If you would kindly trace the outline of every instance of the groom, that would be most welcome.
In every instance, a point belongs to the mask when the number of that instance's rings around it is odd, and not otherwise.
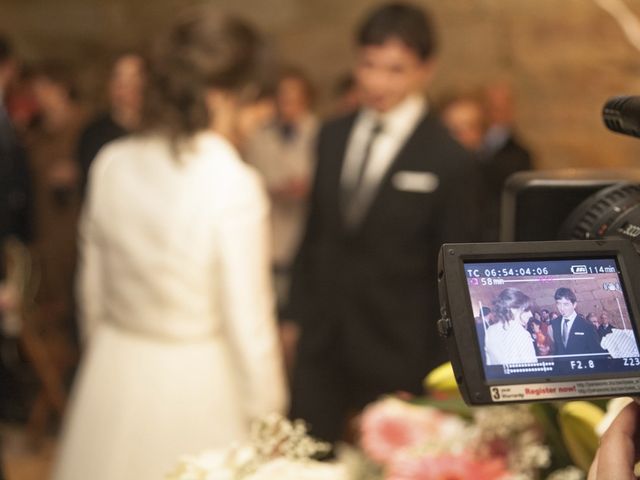
[[[358,32],[355,74],[363,105],[359,112],[326,123],[319,134],[315,175],[306,230],[294,267],[291,293],[292,311],[301,329],[292,384],[291,417],[307,420],[313,435],[331,442],[342,438],[349,417],[382,394],[400,391],[421,394],[423,377],[447,358],[434,325],[438,316],[436,259],[441,242],[472,241],[475,206],[476,167],[468,153],[449,136],[422,94],[434,72],[435,37],[427,14],[410,4],[394,3],[380,6],[369,15]]]
[[[600,346],[600,339],[597,332],[591,323],[586,320],[584,316],[576,312],[577,300],[575,293],[569,288],[563,287],[557,289],[554,296],[556,302],[556,306],[561,316],[558,317],[552,321],[556,355],[569,355],[591,353],[601,353],[604,351]]]

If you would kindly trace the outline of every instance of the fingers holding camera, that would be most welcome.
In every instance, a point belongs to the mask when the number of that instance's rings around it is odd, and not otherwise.
[[[599,448],[589,472],[588,480],[635,480],[634,466],[638,458],[638,445],[640,441],[640,429],[638,423],[640,419],[640,405],[633,401],[622,410],[602,437]]]

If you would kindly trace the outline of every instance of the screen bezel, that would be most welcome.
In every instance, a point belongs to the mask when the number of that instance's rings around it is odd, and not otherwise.
[[[469,403],[476,404],[492,403],[489,394],[490,387],[495,386],[535,383],[539,384],[593,379],[634,378],[640,376],[638,372],[602,373],[532,377],[516,379],[487,379],[484,367],[484,362],[476,331],[471,300],[464,263],[571,260],[613,259],[619,268],[618,272],[632,327],[637,343],[639,338],[637,322],[640,318],[638,303],[632,285],[640,285],[640,257],[628,240],[598,240],[589,241],[512,242],[469,244],[443,244],[440,257],[439,282],[443,313],[451,320],[451,334],[447,341],[455,374],[464,397]]]
[[[487,368],[488,366],[482,358],[482,353],[480,350],[480,339],[476,336],[487,384],[496,385],[507,385],[529,383],[561,382],[580,378],[599,379],[611,378],[623,373],[623,377],[627,377],[630,371],[614,372],[591,372],[587,371],[577,372],[573,375],[555,374],[551,376],[536,376],[534,375],[526,376],[519,380],[517,376],[510,377],[490,378]],[[640,348],[638,341],[638,333],[636,328],[637,322],[633,317],[628,307],[629,301],[627,294],[627,287],[624,282],[620,273],[620,267],[615,256],[603,256],[591,257],[580,256],[574,260],[581,262],[584,261],[600,260],[609,261],[614,264],[616,269],[615,273],[621,286],[621,291],[631,328],[634,334],[636,345]],[[554,258],[534,259],[524,258],[513,261],[522,263],[535,262],[543,262],[566,261],[567,259]],[[499,260],[495,261],[489,260],[485,262],[462,262],[466,269],[470,265],[490,265],[493,263],[510,263],[509,261]],[[640,377],[640,365],[635,373]],[[468,289],[470,304],[472,299],[470,290]],[[586,312],[580,311],[583,317],[586,317]],[[518,382],[513,382],[514,378]],[[572,262],[573,258],[568,260]],[[578,299],[579,304],[582,302]]]

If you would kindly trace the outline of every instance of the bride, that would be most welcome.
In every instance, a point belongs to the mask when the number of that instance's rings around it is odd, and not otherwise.
[[[271,61],[260,37],[243,22],[201,8],[180,17],[158,45],[152,63],[143,132],[113,143],[102,149],[90,173],[89,194],[80,225],[79,304],[86,348],[63,430],[53,480],[157,480],[163,478],[182,454],[225,445],[246,437],[249,419],[285,409],[285,390],[273,315],[267,239],[267,201],[257,175],[240,160],[235,146],[266,116],[264,96],[271,84]]]
[[[487,329],[485,341],[486,365],[502,365],[520,363],[536,363],[537,359],[532,337],[526,328],[533,315],[531,311],[532,301],[526,294],[515,288],[506,288],[500,292],[493,302],[493,311],[496,322]]]

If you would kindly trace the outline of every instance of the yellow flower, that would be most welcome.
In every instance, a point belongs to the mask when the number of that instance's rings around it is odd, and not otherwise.
[[[424,381],[424,386],[427,391],[434,394],[442,394],[448,396],[459,396],[460,394],[452,367],[450,362],[447,362],[432,370],[427,376]]]
[[[602,420],[604,416],[604,411],[592,403],[585,401],[573,401],[565,404],[559,411],[559,423],[566,447],[575,465],[587,472],[597,450],[599,443],[599,436],[595,429]]]

